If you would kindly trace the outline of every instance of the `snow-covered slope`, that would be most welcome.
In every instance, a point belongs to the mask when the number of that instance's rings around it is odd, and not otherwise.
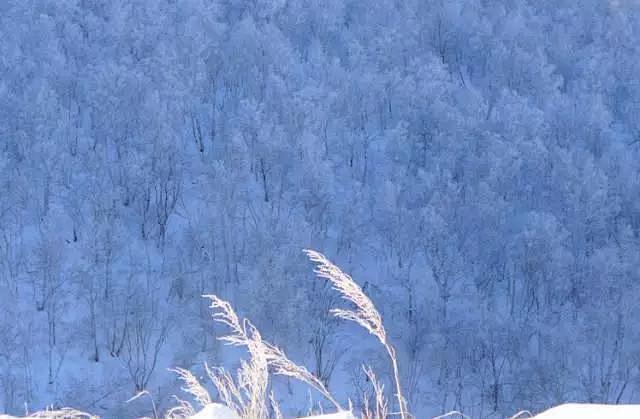
[[[143,389],[153,396],[158,411],[171,407],[182,383],[168,370],[180,365],[203,377],[205,360],[233,371],[237,357],[220,346],[203,294],[219,293],[294,360],[320,374],[338,396],[358,400],[370,384],[360,365],[371,365],[390,391],[386,362],[371,336],[330,319],[330,308],[346,308],[329,287],[317,282],[301,249],[314,248],[327,254],[361,285],[378,307],[396,350],[412,413],[422,419],[455,409],[475,418],[506,416],[522,407],[537,412],[562,400],[588,401],[591,394],[618,396],[623,403],[640,403],[640,369],[634,368],[640,331],[640,117],[640,0],[408,0],[114,1],[0,1],[0,411],[17,416],[49,406],[74,406],[108,419],[153,416],[149,397],[132,399]],[[288,418],[308,402],[305,384],[283,382],[276,393]]]

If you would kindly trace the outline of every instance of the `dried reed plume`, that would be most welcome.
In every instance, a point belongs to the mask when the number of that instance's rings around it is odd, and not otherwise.
[[[186,385],[180,389],[192,395],[198,402],[203,407],[212,402],[208,392],[199,382],[197,378],[188,370],[181,368],[176,368],[169,371],[175,372],[178,376]],[[166,417],[172,419],[178,419],[193,416],[196,412],[192,405],[188,402],[176,397],[178,404],[178,406],[172,408],[167,412]]]
[[[378,381],[376,376],[371,368],[367,366],[363,366],[364,373],[368,378],[372,385],[374,391],[375,401],[375,409],[372,413],[369,407],[369,402],[368,397],[365,393],[364,406],[364,410],[362,413],[362,419],[386,419],[389,413],[386,399],[384,395],[384,386]]]
[[[269,397],[272,408],[272,410],[274,414],[275,419],[283,419],[283,417],[279,404],[275,398],[275,396],[273,392],[271,392]]]
[[[214,320],[228,327],[231,333],[217,338],[229,345],[245,347],[249,353],[249,361],[242,361],[236,378],[222,368],[210,368],[205,364],[206,371],[217,391],[221,401],[243,419],[266,419],[268,415],[267,399],[269,401],[276,419],[281,419],[282,415],[273,393],[267,394],[269,372],[302,381],[320,393],[340,411],[345,411],[319,378],[315,376],[304,367],[292,362],[281,349],[263,340],[258,330],[249,320],[239,318],[230,303],[214,295],[203,295],[210,300]],[[304,250],[310,260],[316,263],[315,271],[319,277],[327,279],[343,298],[355,306],[354,310],[334,308],[330,311],[336,317],[356,322],[377,338],[385,348],[392,362],[395,384],[401,419],[409,419],[405,400],[401,390],[396,353],[389,340],[380,315],[373,303],[356,282],[321,254],[311,250]],[[384,388],[371,369],[365,367],[364,371],[372,384],[375,397],[375,409],[371,411],[367,399],[362,414],[363,419],[383,419],[389,416],[387,400],[384,395]],[[203,407],[212,402],[208,392],[189,371],[178,368],[174,370],[186,386],[182,389],[192,395]],[[167,417],[175,419],[188,417],[194,413],[194,409],[188,402],[178,399],[179,405],[170,410]]]
[[[165,415],[165,419],[179,419],[188,418],[196,414],[196,412],[192,405],[188,402],[179,398],[176,396],[174,396],[175,400],[177,401],[178,405],[169,409]]]
[[[235,346],[246,346],[252,358],[262,358],[267,366],[271,368],[274,374],[294,378],[307,384],[319,392],[339,410],[344,410],[330,393],[324,384],[304,367],[292,362],[281,349],[263,340],[255,327],[246,318],[241,322],[239,318],[229,303],[214,295],[206,295],[211,301],[211,308],[217,311],[213,315],[215,320],[228,326],[233,331],[231,335],[220,337],[219,339]]]
[[[263,349],[264,344],[258,330],[247,320],[241,321],[229,303],[212,295],[207,295],[211,302],[211,307],[215,310],[213,316],[215,320],[228,326],[231,330],[231,334],[218,338],[230,345],[245,347],[249,353],[249,361],[242,360],[235,378],[228,372],[222,368],[210,368],[205,364],[206,372],[215,387],[222,402],[242,419],[266,419],[268,415],[267,397],[268,379],[268,361]],[[194,375],[185,369],[178,368],[173,370],[185,384],[184,391],[191,394],[203,408],[212,402],[209,392],[202,386]],[[194,410],[190,403],[178,399],[179,405],[168,411],[167,418],[173,419],[186,418],[192,415]]]
[[[247,319],[241,321],[230,304],[214,295],[206,295],[211,301],[211,307],[214,311],[213,317],[218,322],[224,324],[231,329],[231,334],[218,338],[230,345],[246,347],[250,355],[249,361],[241,361],[241,366],[237,374],[237,382],[222,368],[206,369],[222,399],[227,405],[238,413],[240,417],[247,419],[261,419],[266,418],[268,414],[267,397],[269,366],[267,355],[264,349],[265,345],[259,332]]]
[[[404,419],[408,418],[406,402],[402,394],[399,371],[395,349],[389,341],[386,332],[382,323],[382,319],[374,304],[353,279],[330,261],[321,253],[307,249],[303,251],[316,266],[315,271],[318,277],[328,280],[334,289],[340,293],[343,299],[347,300],[355,306],[355,310],[332,309],[331,313],[336,317],[356,322],[377,338],[385,348],[390,358],[392,364],[396,389],[396,396],[398,401],[400,417]]]
[[[267,398],[269,368],[275,374],[297,379],[314,388],[332,403],[339,410],[344,410],[322,382],[305,368],[292,362],[281,349],[263,340],[257,328],[248,320],[239,318],[230,303],[214,295],[205,295],[211,302],[210,308],[214,310],[213,316],[214,320],[228,327],[232,333],[217,338],[229,345],[244,347],[249,351],[249,361],[242,361],[236,378],[222,368],[210,368],[205,363],[205,368],[223,403],[244,419],[263,419],[268,417],[267,399],[269,401],[275,417],[281,419],[283,416],[272,392]],[[173,370],[185,384],[184,391],[191,394],[203,407],[212,402],[208,392],[188,370],[177,368]],[[190,417],[195,411],[191,404],[178,398],[179,405],[169,410],[166,418],[175,419]]]
[[[218,367],[211,369],[208,365],[204,364],[208,375],[215,387],[222,402],[227,406],[240,415],[243,411],[242,404],[244,403],[242,393],[231,374],[222,368]],[[247,369],[249,367],[242,360],[241,365],[241,369],[243,368]],[[242,375],[246,375],[245,371]]]

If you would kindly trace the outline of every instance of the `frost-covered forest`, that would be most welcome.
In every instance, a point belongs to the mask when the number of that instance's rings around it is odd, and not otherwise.
[[[333,393],[358,404],[369,387],[361,363],[371,364],[388,389],[393,375],[382,351],[364,331],[336,321],[327,311],[341,300],[315,276],[301,248],[320,249],[356,279],[379,308],[397,351],[406,398],[418,419],[456,409],[476,418],[503,417],[523,409],[535,411],[566,401],[640,403],[640,25],[640,3],[634,0],[109,0],[1,0],[0,11],[0,412],[18,414],[54,406],[71,406],[112,419],[152,414],[148,396],[126,401],[146,389],[159,410],[170,405],[181,384],[167,368],[179,367],[201,372],[204,360],[216,365],[237,362],[218,341],[205,294],[215,293],[231,301],[242,315],[252,319],[263,335],[320,377]],[[323,401],[286,380],[280,380],[279,402],[289,415]]]

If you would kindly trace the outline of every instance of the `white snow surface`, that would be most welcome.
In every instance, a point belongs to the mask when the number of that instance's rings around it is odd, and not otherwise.
[[[534,419],[640,419],[640,405],[619,405],[585,404],[569,403],[552,408],[535,416]],[[232,410],[225,406],[220,404],[210,404],[189,419],[240,419]],[[355,419],[352,413],[347,411],[330,414],[327,414],[302,418],[298,419]],[[17,419],[10,416],[0,415],[0,419]]]
[[[238,415],[226,406],[219,404],[209,404],[196,414],[189,419],[240,419]]]
[[[640,419],[640,405],[619,405],[585,404],[570,403],[554,407],[535,416],[533,419]],[[189,419],[240,419],[232,410],[225,406],[220,404],[210,404]],[[298,419],[356,419],[351,412],[339,412],[337,413],[306,417]],[[0,414],[0,419],[20,419],[12,416]]]
[[[534,419],[625,419],[640,419],[640,405],[614,405],[592,404],[584,404],[570,403],[554,407],[535,416]]]

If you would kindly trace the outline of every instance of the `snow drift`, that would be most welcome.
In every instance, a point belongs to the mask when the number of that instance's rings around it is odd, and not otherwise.
[[[189,419],[240,419],[236,413],[226,406],[219,404],[211,404],[206,406],[200,411],[196,414]]]
[[[575,418],[584,419],[636,419],[640,418],[640,405],[614,405],[592,404],[584,404],[568,403],[552,408],[534,417],[534,419],[571,419]]]
[[[585,404],[570,403],[554,407],[535,416],[533,419],[635,419],[640,418],[640,405],[619,405]],[[225,406],[218,404],[212,404],[207,406],[198,413],[189,419],[240,419],[235,413]],[[306,417],[298,419],[356,419],[351,412],[339,412],[337,413]],[[0,416],[0,419],[7,419],[8,417]]]

